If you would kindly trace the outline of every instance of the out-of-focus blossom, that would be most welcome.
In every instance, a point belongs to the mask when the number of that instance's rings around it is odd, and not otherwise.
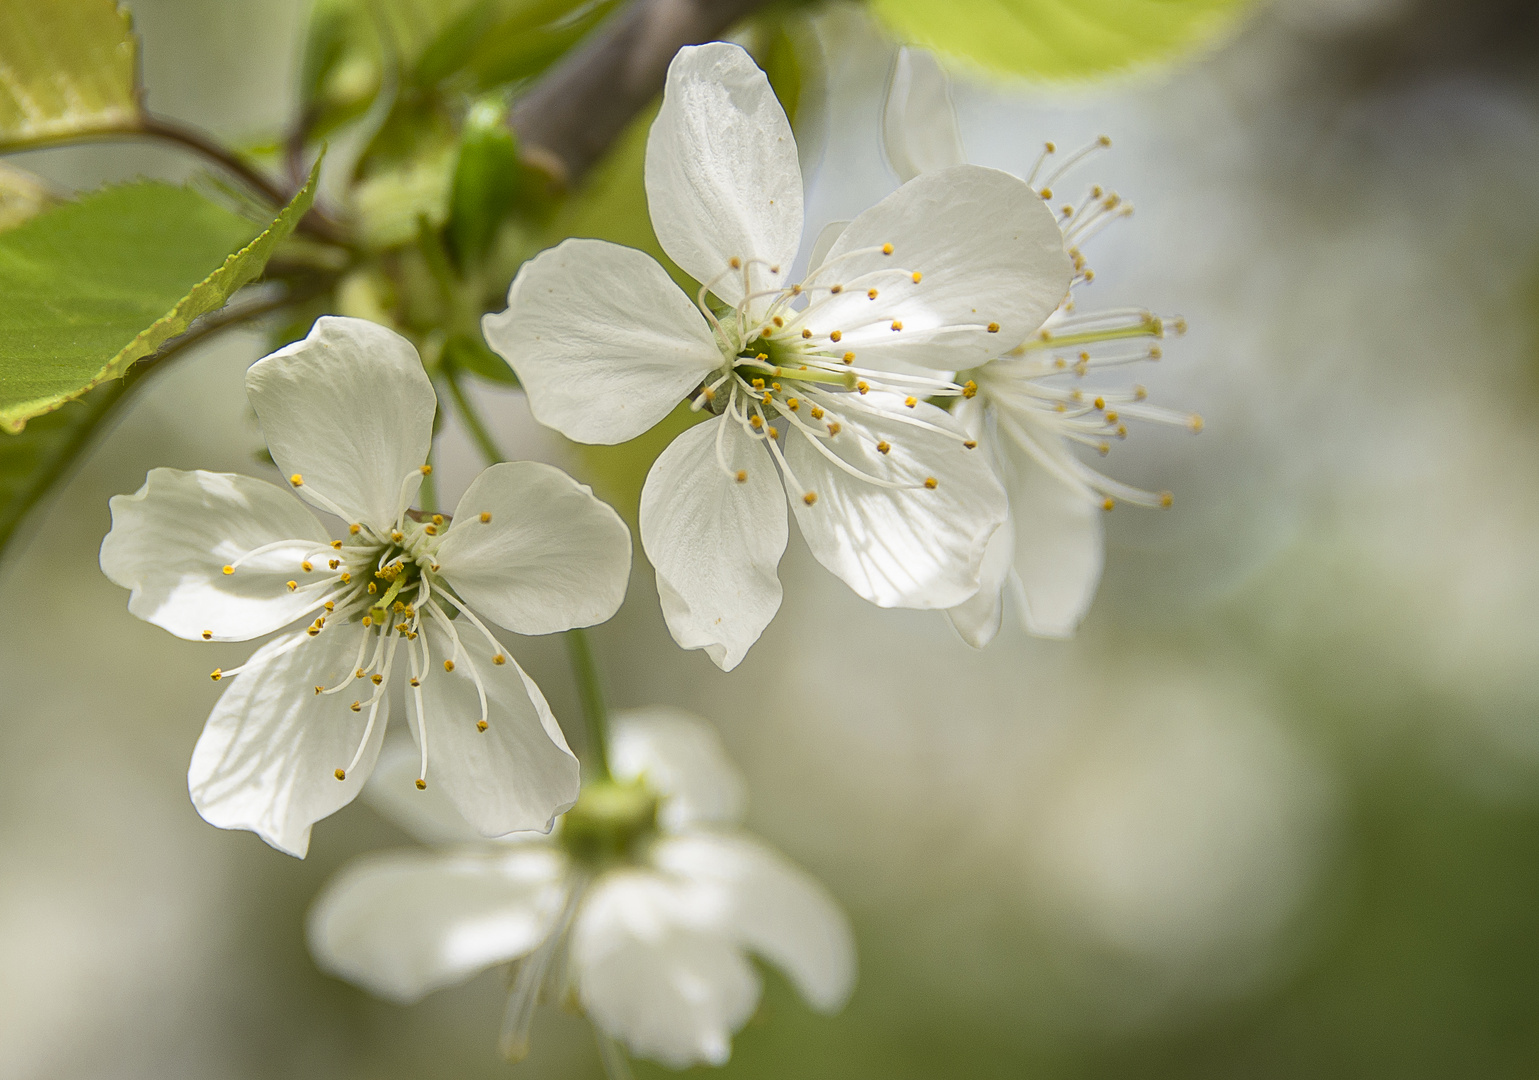
[[[508,310],[482,320],[487,340],[516,370],[537,418],[582,443],[618,443],[647,431],[687,397],[713,417],[680,435],[655,462],[642,493],[639,524],[670,630],[681,646],[704,649],[723,670],[739,663],[781,605],[777,565],[787,544],[787,500],[815,557],[865,599],[884,607],[952,608],[977,592],[986,545],[1005,518],[1005,494],[972,436],[947,411],[928,402],[972,393],[951,376],[1026,341],[1063,299],[1073,273],[1056,224],[1028,185],[1006,173],[962,163],[918,178],[851,221],[800,283],[788,280],[803,228],[802,180],[791,128],[764,75],[736,45],[717,43],[682,49],[670,67],[663,105],[648,139],[646,183],[653,228],[672,260],[703,284],[693,304],[656,261],[641,252],[594,240],[570,240],[526,263],[510,287]]]
[[[708,725],[674,710],[653,709],[617,717],[610,751],[614,779],[590,783],[553,837],[516,836],[433,852],[403,851],[360,858],[335,878],[313,907],[308,932],[312,952],[322,967],[383,997],[407,1003],[495,964],[519,960],[507,1009],[501,1048],[512,1058],[524,1056],[535,1003],[540,996],[580,1005],[604,1039],[618,1039],[631,1053],[677,1067],[728,1060],[731,1037],[750,1017],[760,996],[760,981],[745,953],[754,952],[781,968],[815,1009],[835,1012],[849,996],[855,976],[854,944],[844,915],[820,885],[778,853],[734,827],[743,812],[743,784]],[[424,840],[474,839],[446,804],[382,791],[381,807]],[[380,777],[410,767],[409,753],[383,762]]]
[[[436,398],[413,345],[388,329],[354,318],[321,318],[306,338],[253,364],[245,382],[274,460],[301,498],[347,522],[346,538],[335,540],[301,503],[275,485],[236,474],[154,469],[137,494],[112,498],[113,526],[101,547],[101,568],[112,581],[131,590],[130,612],[185,639],[247,641],[305,619],[305,628],[272,639],[239,668],[213,671],[214,681],[241,676],[220,698],[195,749],[189,773],[190,794],[201,816],[218,827],[251,829],[276,848],[303,857],[312,825],[352,800],[373,768],[388,717],[390,676],[402,666],[409,670],[408,720],[421,752],[416,788],[426,788],[430,747],[437,777],[464,817],[486,835],[545,827],[577,798],[578,768],[544,697],[477,615],[522,634],[545,634],[606,620],[623,601],[630,560],[629,532],[614,512],[559,470],[533,462],[498,463],[471,484],[452,518],[407,510],[426,473]]]

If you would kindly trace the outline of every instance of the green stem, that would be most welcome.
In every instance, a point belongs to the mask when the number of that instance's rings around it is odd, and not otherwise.
[[[585,630],[581,628],[573,628],[565,634],[570,658],[576,680],[585,723],[587,764],[594,775],[589,779],[600,780],[611,779],[607,755],[608,719],[598,672]]]
[[[488,466],[505,460],[481,418],[466,397],[459,383],[458,373],[451,363],[442,366],[442,373],[456,408],[486,461]]]

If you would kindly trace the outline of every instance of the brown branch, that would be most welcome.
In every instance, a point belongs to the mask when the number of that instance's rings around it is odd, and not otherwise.
[[[733,24],[767,4],[767,0],[633,0],[554,67],[514,105],[509,121],[529,162],[544,168],[566,184],[575,183],[604,154],[631,120],[661,91],[669,63],[680,47],[719,39]]]

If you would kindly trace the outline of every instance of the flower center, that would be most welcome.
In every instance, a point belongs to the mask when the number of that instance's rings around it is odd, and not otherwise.
[[[605,780],[584,785],[576,804],[563,817],[559,841],[574,860],[595,868],[636,859],[639,848],[657,831],[658,796],[641,780],[627,783]]]

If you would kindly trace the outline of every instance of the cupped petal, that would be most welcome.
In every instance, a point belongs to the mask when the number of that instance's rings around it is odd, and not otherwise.
[[[829,252],[844,230],[850,224],[849,220],[834,220],[823,226],[814,242],[809,255],[808,267],[810,272],[816,270],[826,259]]]
[[[525,635],[549,634],[606,621],[621,607],[628,583],[631,558],[630,532],[614,510],[558,468],[538,462],[524,461],[493,464],[474,480],[457,506],[453,522],[436,553],[440,574],[462,600],[503,627]]]
[[[728,757],[716,731],[706,721],[681,710],[660,706],[616,714],[611,730],[608,764],[616,779],[626,781],[642,779],[663,798],[658,820],[664,829],[673,831],[703,822],[738,822],[747,806],[744,778]]]
[[[653,463],[641,494],[639,520],[642,544],[655,569],[665,620],[678,645],[687,649],[703,649],[720,668],[730,671],[740,662],[777,612],[783,595],[776,570],[789,536],[783,489],[768,451],[728,418],[719,417],[682,432]]]
[[[314,504],[385,533],[394,526],[403,499],[415,495],[431,444],[436,397],[414,346],[402,336],[382,326],[358,318],[327,316],[317,319],[308,336],[256,362],[247,372],[246,388],[274,461],[285,477],[300,476],[299,494]]]
[[[1003,622],[1004,597],[1014,577],[1012,560],[1016,553],[1013,521],[1008,518],[989,540],[980,571],[980,586],[974,596],[960,604],[947,609],[948,620],[964,642],[976,649],[984,649],[996,636]]]
[[[854,987],[856,964],[853,935],[845,914],[820,883],[772,849],[743,834],[693,832],[664,838],[652,847],[650,859],[657,868],[719,892],[728,924],[737,941],[782,969],[814,1008],[828,1013],[842,1008]]]
[[[863,597],[882,607],[947,608],[955,606],[977,593],[985,548],[1007,513],[1006,495],[983,452],[963,446],[964,433],[947,412],[921,401],[908,408],[901,397],[874,391],[868,394],[821,394],[818,399],[841,426],[837,435],[816,441],[794,427],[787,439],[785,457],[798,482],[817,498],[810,504],[799,496],[791,500],[799,524],[813,556]]]
[[[724,912],[716,892],[633,869],[603,875],[585,898],[573,924],[570,955],[583,1008],[597,1027],[623,1042],[631,1053],[680,1069],[695,1064],[721,1065],[729,1059],[731,1035],[747,1021],[758,1001],[761,986],[753,968],[722,927]]]
[[[743,49],[732,43],[717,42],[681,48],[669,66],[662,107],[650,130],[645,161],[645,179],[651,223],[660,244],[677,265],[731,306],[748,293],[777,288],[785,281],[798,250],[803,226],[803,187],[795,142],[787,117],[763,73]],[[765,298],[749,308],[756,313],[769,303]]]
[[[312,639],[303,632],[272,640],[256,652],[217,703],[194,749],[188,775],[190,796],[201,817],[219,828],[252,830],[274,848],[303,859],[313,824],[351,802],[373,769],[388,717],[388,694],[380,694],[371,729],[370,682],[336,694],[317,694],[316,686],[332,687],[350,679],[365,629],[355,624],[333,624]],[[334,773],[350,764],[360,744],[365,748],[357,764],[340,782]]]
[[[959,132],[949,78],[931,53],[921,49],[899,47],[889,80],[883,114],[883,142],[888,161],[903,183],[922,173],[965,163],[966,159]]]
[[[491,966],[529,954],[553,929],[566,897],[566,862],[560,851],[544,843],[526,842],[501,848],[437,853],[402,851],[364,856],[346,865],[328,884],[312,906],[306,923],[310,951],[320,969],[353,983],[382,998],[407,1004]]]
[[[578,764],[539,689],[510,656],[462,617],[448,627],[436,619],[425,620],[422,634],[412,646],[426,649],[426,667],[412,668],[422,685],[407,691],[408,718],[420,746],[427,740],[428,785],[440,785],[469,824],[487,838],[520,831],[549,832],[555,817],[575,804],[579,787]],[[478,726],[482,720],[481,690],[486,694],[485,731]]]
[[[482,316],[482,330],[488,345],[510,364],[528,395],[531,412],[541,423],[580,443],[613,444],[633,439],[654,426],[724,361],[720,349],[702,313],[649,254],[600,240],[569,239],[522,265],[510,288],[505,311]]]
[[[840,350],[854,352],[860,365],[899,369],[952,370],[976,366],[1014,347],[1035,332],[1066,296],[1073,272],[1055,216],[1029,184],[1007,173],[974,165],[961,165],[922,174],[855,218],[833,245],[819,272],[807,278],[818,296],[792,329],[807,328],[816,339],[840,332]],[[822,294],[823,288],[841,285],[838,295]]]
[[[139,492],[110,499],[113,526],[101,544],[100,563],[106,577],[131,591],[129,612],[184,639],[238,641],[271,633],[319,606],[329,586],[324,582],[304,582],[303,562],[327,551],[328,535],[315,517],[287,492],[269,483],[241,475],[160,468],[151,470]],[[238,571],[225,575],[223,567],[239,562]],[[286,583],[298,578],[303,583],[292,591]],[[269,549],[242,561],[242,557],[263,548]]]

